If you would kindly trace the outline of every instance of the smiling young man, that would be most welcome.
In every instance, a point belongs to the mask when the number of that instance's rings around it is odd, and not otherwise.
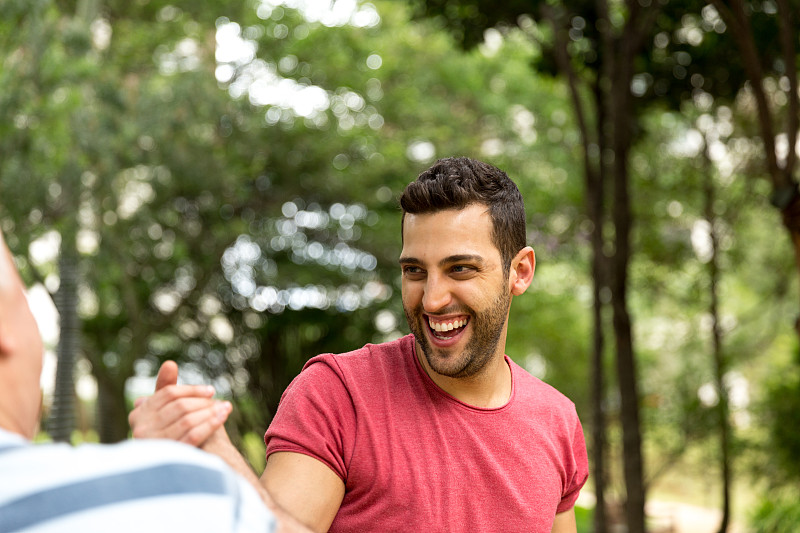
[[[265,437],[268,460],[261,481],[280,506],[316,531],[422,531],[575,532],[574,502],[588,475],[584,436],[572,402],[525,371],[504,354],[511,299],[524,293],[534,277],[535,254],[527,244],[523,201],[515,184],[500,169],[468,158],[441,159],[407,187],[402,196],[402,300],[411,334],[392,342],[367,346],[346,354],[325,354],[312,358],[286,391]],[[152,422],[163,429],[149,436],[170,436],[169,423]]]

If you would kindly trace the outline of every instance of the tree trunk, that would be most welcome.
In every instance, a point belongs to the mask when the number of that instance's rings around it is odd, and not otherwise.
[[[731,475],[730,434],[728,391],[724,383],[724,378],[727,366],[722,348],[722,335],[719,323],[719,303],[718,288],[720,276],[718,250],[718,238],[713,207],[715,200],[715,191],[711,164],[706,143],[703,155],[705,186],[704,190],[705,202],[704,208],[706,221],[709,225],[709,234],[711,246],[711,256],[708,264],[710,300],[709,305],[709,313],[712,319],[712,359],[714,363],[714,372],[716,389],[718,394],[717,419],[720,442],[720,459],[723,507],[722,512],[722,519],[717,533],[727,533],[731,510],[731,499],[730,495]]]
[[[631,320],[627,307],[627,277],[629,254],[627,243],[629,233],[630,213],[627,201],[627,190],[626,175],[615,175],[616,199],[614,213],[617,249],[613,259],[613,271],[611,275],[613,322],[617,355],[617,373],[621,404],[621,419],[623,434],[624,472],[627,498],[625,507],[629,533],[644,533],[645,529],[644,507],[645,495],[641,449],[638,382],[633,347]]]
[[[607,527],[605,488],[606,482],[605,468],[606,430],[606,420],[604,408],[605,386],[604,353],[603,312],[602,291],[605,286],[603,282],[603,265],[602,238],[598,246],[594,243],[595,235],[593,235],[593,251],[592,264],[593,286],[593,321],[594,325],[591,364],[592,385],[591,389],[592,407],[592,457],[594,465],[594,481],[596,502],[593,520],[595,533],[606,533]],[[600,233],[602,226],[595,226],[594,233]]]
[[[57,363],[55,387],[50,417],[47,429],[52,439],[57,442],[69,442],[75,426],[75,402],[74,369],[79,347],[79,320],[77,310],[78,263],[74,237],[66,233],[62,237],[61,251],[59,261],[60,286],[56,295],[56,302],[60,317],[60,337],[57,352]]]
[[[605,343],[603,311],[607,304],[603,297],[603,291],[608,290],[607,275],[607,259],[604,252],[605,198],[606,194],[605,175],[600,160],[604,147],[602,128],[606,121],[600,88],[596,86],[594,92],[595,107],[597,111],[597,156],[593,159],[585,158],[586,171],[587,211],[593,226],[591,237],[592,259],[591,269],[593,285],[593,339],[591,365],[592,386],[591,390],[592,406],[592,457],[594,465],[594,479],[596,502],[593,519],[594,533],[606,533],[608,526],[605,489],[607,483],[605,462],[607,421],[604,407],[605,399],[605,372],[604,357]],[[585,151],[591,149],[587,144]]]
[[[98,389],[97,406],[97,419],[96,424],[99,438],[101,443],[116,443],[127,439],[129,430],[127,419],[128,415],[124,392],[124,380],[122,383],[103,372],[93,372],[97,380]]]
[[[66,207],[65,229],[62,233],[61,249],[59,259],[60,286],[56,296],[56,303],[60,316],[60,336],[57,354],[57,364],[55,390],[48,428],[51,438],[57,442],[69,442],[75,426],[75,401],[74,370],[80,346],[80,321],[77,310],[78,300],[79,256],[76,245],[77,221],[71,213],[74,206],[78,204],[80,184],[80,169],[73,160],[68,165],[63,174],[62,193],[67,199],[62,202]],[[89,24],[93,19],[92,10],[96,8],[97,0],[80,0],[77,15],[86,25],[87,33]]]
[[[592,224],[590,240],[592,249],[591,271],[593,286],[593,338],[590,361],[592,388],[592,437],[591,442],[593,474],[596,502],[593,518],[594,533],[606,533],[607,526],[605,489],[606,485],[605,462],[606,440],[606,420],[603,406],[605,393],[604,364],[604,330],[603,311],[605,304],[602,297],[603,289],[607,287],[606,278],[606,259],[603,249],[603,229],[605,222],[605,175],[600,157],[603,152],[605,116],[603,102],[603,92],[595,82],[592,92],[596,120],[594,130],[590,127],[580,90],[581,83],[569,59],[567,34],[570,21],[560,12],[552,6],[545,6],[542,10],[542,15],[550,24],[554,33],[554,51],[559,70],[563,72],[566,78],[573,110],[580,134],[583,152],[583,169],[586,191],[586,207],[587,215]]]
[[[609,55],[611,78],[608,114],[613,161],[610,165],[613,176],[613,195],[614,251],[610,281],[613,315],[613,326],[616,343],[618,388],[620,392],[626,495],[625,509],[629,533],[645,533],[645,493],[639,411],[639,396],[636,364],[633,346],[631,319],[627,306],[628,269],[631,255],[630,244],[630,234],[633,223],[629,186],[628,156],[631,142],[631,111],[630,88],[632,60],[629,56],[631,47],[626,38],[621,38],[606,50]]]

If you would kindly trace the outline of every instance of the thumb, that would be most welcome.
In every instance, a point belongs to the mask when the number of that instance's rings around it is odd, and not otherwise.
[[[178,365],[173,361],[166,361],[161,366],[157,376],[155,390],[157,391],[169,385],[176,385],[178,376]]]

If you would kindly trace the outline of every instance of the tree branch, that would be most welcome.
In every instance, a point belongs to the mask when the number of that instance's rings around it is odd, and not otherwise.
[[[553,50],[557,65],[567,78],[569,91],[582,141],[584,156],[584,165],[588,177],[596,174],[595,166],[592,164],[590,147],[592,143],[583,102],[581,98],[579,89],[580,81],[571,62],[567,48],[568,44],[564,37],[566,33],[561,26],[560,19],[553,6],[545,5],[542,9],[543,18],[549,22],[554,32],[554,41]]]
[[[800,103],[798,95],[798,82],[796,60],[796,53],[794,42],[793,13],[787,0],[777,0],[778,11],[777,15],[781,48],[787,76],[789,83],[788,99],[789,111],[787,119],[787,131],[789,147],[784,171],[788,181],[792,179],[797,160],[796,148],[798,132],[800,125]]]
[[[763,74],[755,43],[742,0],[729,0],[730,9],[723,0],[709,0],[713,5],[730,29],[741,53],[745,70],[750,81],[753,93],[756,101],[760,130],[767,160],[767,169],[775,189],[786,187],[788,183],[778,166],[775,150],[775,132],[769,107],[763,85]]]
[[[626,63],[632,63],[631,58],[636,55],[641,48],[646,37],[649,36],[658,14],[660,10],[658,2],[652,2],[648,9],[644,10],[638,0],[627,0],[627,3],[630,15],[623,35],[626,37],[626,41],[623,45],[622,50],[627,56]]]

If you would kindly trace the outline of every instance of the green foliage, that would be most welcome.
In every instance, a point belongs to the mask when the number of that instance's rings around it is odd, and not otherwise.
[[[243,455],[257,473],[263,472],[266,462],[263,434],[251,432],[244,435],[241,448]]]
[[[774,494],[767,498],[763,498],[752,514],[749,521],[750,530],[756,533],[791,533],[797,531],[800,526],[800,501],[796,489],[778,494]]]
[[[576,505],[574,508],[576,517],[576,531],[579,533],[590,533],[594,530],[593,525],[593,510],[582,507]]]
[[[762,472],[773,486],[795,486],[800,476],[800,434],[797,430],[800,425],[800,373],[794,363],[779,375],[772,379],[767,388],[761,408],[768,431],[768,441],[764,461],[761,465]]]

